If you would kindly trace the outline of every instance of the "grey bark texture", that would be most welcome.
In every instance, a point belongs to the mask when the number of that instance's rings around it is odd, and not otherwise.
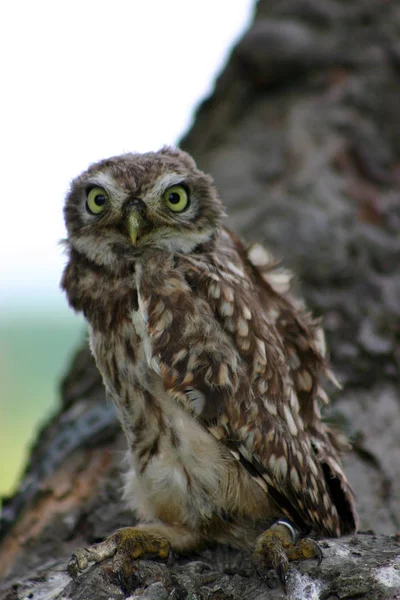
[[[181,143],[213,177],[228,209],[230,226],[246,240],[261,240],[297,274],[299,291],[315,314],[323,316],[332,363],[345,388],[333,393],[328,418],[337,422],[354,444],[345,458],[346,471],[357,495],[361,535],[321,542],[325,558],[319,568],[312,560],[292,566],[287,597],[295,599],[400,599],[400,473],[400,8],[396,0],[259,0],[253,25],[234,49],[211,97],[200,106],[193,127]],[[106,402],[101,381],[86,345],[79,350],[61,386],[61,408],[40,433],[18,493],[5,503],[1,525],[0,560],[0,599],[105,598],[248,600],[286,597],[273,578],[264,583],[251,571],[248,555],[225,548],[214,548],[186,557],[177,557],[172,566],[145,560],[137,561],[136,573],[126,590],[121,588],[108,562],[94,567],[74,583],[65,572],[68,558],[76,547],[96,542],[119,527],[135,523],[122,504],[120,489],[124,443],[112,406]]]

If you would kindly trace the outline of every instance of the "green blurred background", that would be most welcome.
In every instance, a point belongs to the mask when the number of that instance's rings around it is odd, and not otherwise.
[[[68,366],[68,360],[78,343],[86,335],[84,321],[67,308],[48,306],[30,311],[22,305],[12,309],[2,307],[0,313],[0,495],[8,495],[12,492],[23,469],[30,445],[34,441],[38,425],[48,419],[58,402],[58,387],[60,378]]]

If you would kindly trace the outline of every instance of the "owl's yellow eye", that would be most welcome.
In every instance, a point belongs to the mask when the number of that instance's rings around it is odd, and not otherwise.
[[[175,185],[167,189],[163,194],[163,198],[168,208],[174,212],[183,212],[187,208],[189,204],[189,200],[188,193],[184,187],[179,185]]]
[[[98,187],[94,187],[89,190],[87,194],[87,201],[86,205],[89,212],[96,215],[101,213],[105,208],[109,197],[106,191],[102,188]]]

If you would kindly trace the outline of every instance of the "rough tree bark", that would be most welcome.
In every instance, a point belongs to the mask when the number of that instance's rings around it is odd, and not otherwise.
[[[397,0],[259,0],[253,25],[235,48],[210,97],[200,107],[192,129],[180,145],[194,155],[200,167],[212,173],[229,212],[231,226],[247,240],[260,239],[298,273],[301,292],[315,313],[323,316],[333,365],[346,388],[335,394],[328,417],[337,421],[353,441],[353,449],[345,458],[347,472],[356,492],[363,534],[342,539],[322,541],[325,559],[319,569],[311,560],[293,567],[287,593],[293,598],[400,598],[400,537],[395,535],[400,523],[400,117],[400,10]],[[18,493],[4,505],[0,552],[1,598],[64,598],[239,599],[283,598],[282,590],[257,579],[249,567],[248,556],[223,548],[210,549],[195,556],[177,558],[173,566],[140,560],[129,590],[122,591],[107,565],[95,566],[75,583],[66,574],[67,559],[75,547],[98,541],[117,527],[134,523],[132,516],[122,508],[120,489],[121,455],[125,446],[111,405],[106,402],[101,382],[86,344],[78,352],[62,384],[60,410],[40,432]]]

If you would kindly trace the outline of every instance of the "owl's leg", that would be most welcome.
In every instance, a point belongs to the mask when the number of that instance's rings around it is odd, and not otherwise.
[[[80,571],[84,571],[91,562],[98,563],[113,556],[112,569],[121,581],[126,581],[132,573],[134,560],[141,557],[152,558],[156,557],[172,561],[173,548],[179,550],[188,550],[195,546],[198,541],[197,535],[183,528],[163,526],[142,525],[135,527],[127,527],[117,531],[102,542],[86,548],[77,549],[70,559],[68,566],[68,572],[75,581]]]
[[[275,570],[284,589],[285,589],[288,576],[289,565],[289,561],[309,559],[310,558],[316,558],[319,565],[323,557],[320,547],[316,541],[310,538],[298,538],[295,528],[287,521],[280,520],[276,523],[258,537],[252,557],[252,563],[257,572],[262,578],[266,578],[267,571],[271,568]]]

